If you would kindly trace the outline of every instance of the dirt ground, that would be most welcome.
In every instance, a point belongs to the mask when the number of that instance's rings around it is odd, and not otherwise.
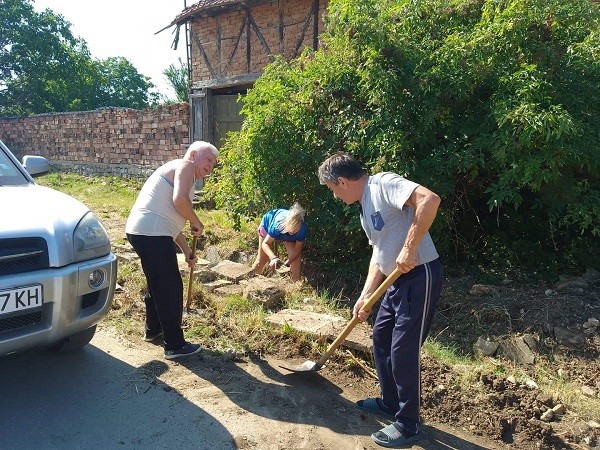
[[[529,335],[535,339],[534,364],[515,363],[498,356],[498,366],[518,368],[526,375],[546,378],[560,385],[559,381],[569,382],[571,389],[579,389],[586,393],[583,400],[597,405],[600,391],[600,336],[598,328],[586,329],[591,318],[600,318],[600,292],[598,279],[584,287],[579,277],[564,277],[554,283],[501,283],[493,285],[494,291],[486,295],[474,296],[467,293],[476,280],[465,278],[448,278],[431,335],[443,342],[449,342],[466,353],[473,351],[472,346],[479,336],[488,335],[501,339]],[[527,449],[600,448],[599,417],[582,417],[567,407],[568,399],[546,395],[527,383],[527,378],[511,379],[500,371],[476,373],[476,384],[448,390],[451,384],[452,370],[425,362],[423,373],[423,413],[426,418],[456,425],[514,448]],[[545,411],[560,404],[565,404],[565,414],[557,414],[549,421],[540,420]]]
[[[537,345],[534,365],[516,363],[495,356],[497,371],[481,370],[462,384],[456,370],[424,356],[422,363],[422,413],[428,438],[412,448],[501,449],[600,449],[600,417],[585,417],[570,409],[567,399],[545,394],[534,386],[528,376],[541,375],[551,380],[568,382],[585,390],[590,402],[597,402],[600,395],[600,329],[583,332],[589,318],[600,318],[600,279],[582,287],[576,283],[569,286],[569,276],[552,283],[535,281],[527,282],[509,280],[490,282],[492,289],[483,295],[470,295],[471,286],[480,282],[476,276],[447,278],[431,335],[438,341],[466,355],[472,354],[474,341],[483,334],[498,340],[526,334],[533,337]],[[275,355],[242,355],[233,361],[225,355],[205,354],[189,363],[169,363],[169,371],[156,381],[171,386],[176,379],[177,390],[183,396],[199,396],[198,383],[203,380],[219,388],[203,400],[203,404],[211,406],[207,412],[233,425],[245,419],[245,411],[276,422],[269,424],[257,424],[261,429],[234,436],[235,448],[246,449],[280,448],[335,449],[355,448],[360,449],[380,448],[370,442],[369,435],[385,423],[361,414],[354,409],[354,401],[378,394],[377,381],[359,366],[348,366],[339,351],[317,375],[288,375],[276,368],[278,361],[302,362],[305,358],[297,349],[281,346]],[[113,239],[123,237],[119,220],[102,220]],[[507,377],[505,367],[511,367],[524,375],[519,377]],[[550,421],[541,420],[550,407],[558,411]],[[119,338],[114,330],[104,324],[102,333]],[[140,341],[133,344],[147,348],[151,345]],[[567,338],[558,336],[559,329],[565,331]],[[159,357],[151,354],[150,360]]]
[[[370,434],[389,423],[363,414],[354,407],[354,402],[376,392],[374,380],[343,370],[334,361],[317,373],[291,374],[279,366],[290,361],[274,355],[248,355],[234,359],[220,353],[207,350],[187,358],[174,361],[163,361],[161,348],[138,339],[125,339],[105,321],[99,328],[91,344],[128,368],[124,373],[114,373],[121,383],[121,398],[143,398],[148,405],[156,404],[165,391],[174,395],[161,404],[166,404],[165,417],[174,417],[193,428],[199,427],[197,441],[190,443],[188,439],[181,443],[181,448],[195,448],[205,450],[255,449],[262,450],[304,449],[309,450],[374,450],[380,448],[370,438]],[[440,423],[428,423],[423,427],[427,434],[413,449],[444,450],[450,449],[475,450],[500,448],[492,440]],[[137,429],[122,433],[119,441],[123,448],[163,448],[140,436],[170,432],[159,423],[154,431]],[[167,440],[178,440],[175,435]]]

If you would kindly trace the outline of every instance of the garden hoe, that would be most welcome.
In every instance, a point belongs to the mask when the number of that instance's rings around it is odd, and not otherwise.
[[[326,351],[319,360],[315,362],[308,360],[299,365],[280,365],[281,368],[294,372],[315,372],[320,370],[324,364],[334,352],[343,342],[353,329],[359,322],[358,317],[353,317],[344,329],[330,345]],[[364,303],[361,310],[370,310],[375,303],[402,273],[396,268],[368,298]]]
[[[185,310],[188,314],[190,312],[190,308],[192,297],[194,266],[191,266],[190,269],[188,285],[187,298]],[[198,237],[194,235],[192,242],[192,255],[195,256],[196,254],[196,248]]]

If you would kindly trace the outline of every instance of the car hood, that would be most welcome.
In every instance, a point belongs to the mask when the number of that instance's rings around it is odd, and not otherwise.
[[[74,261],[73,243],[73,232],[82,218],[89,210],[85,205],[69,196],[49,188],[33,184],[18,186],[0,186],[0,239],[31,237],[42,237],[47,241],[50,267],[61,267]]]

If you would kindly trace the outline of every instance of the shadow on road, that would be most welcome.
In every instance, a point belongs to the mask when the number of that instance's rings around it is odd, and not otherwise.
[[[164,449],[169,448],[211,450],[305,448],[315,442],[323,449],[380,449],[368,436],[386,424],[373,417],[364,415],[355,409],[354,402],[344,397],[344,390],[319,373],[291,374],[277,370],[279,362],[252,357],[244,361],[231,361],[224,355],[205,352],[172,362],[158,359],[158,352],[147,352],[147,362],[136,367],[122,360],[132,350],[125,347],[117,353],[102,346],[96,347],[93,340],[84,350],[55,355],[43,351],[29,352],[0,358],[0,448],[10,450],[39,448],[74,449]],[[460,436],[447,427],[427,425],[425,438],[413,449],[440,450],[485,450],[493,448],[476,445],[474,440]],[[196,378],[207,383],[195,383]]]
[[[422,448],[426,450],[491,450],[497,448],[494,446],[482,446],[469,441],[456,435],[449,431],[445,431],[446,427],[443,429],[439,426],[427,425],[422,426],[425,438],[419,442],[418,448]]]
[[[268,361],[255,357],[250,357],[250,363],[226,361],[222,356],[205,354],[198,360],[181,358],[178,362],[195,374],[221,390],[231,401],[241,408],[253,414],[281,422],[303,424],[326,428],[343,435],[368,437],[373,433],[387,424],[362,413],[355,408],[354,402],[344,398],[342,389],[317,372],[307,373],[283,373],[276,369],[277,361]],[[439,427],[428,425],[424,427],[425,436],[413,449],[442,450],[454,449],[467,450],[489,450],[495,447],[478,445]],[[369,449],[382,448],[372,442]]]
[[[172,448],[189,449],[235,449],[232,437],[218,420],[182,397],[179,393],[156,378],[169,368],[164,361],[151,361],[139,367],[134,367],[90,345],[81,350],[62,354],[53,354],[42,351],[28,352],[0,358],[0,419],[1,441],[0,446],[3,450],[45,448],[66,450],[75,449],[161,449]]]

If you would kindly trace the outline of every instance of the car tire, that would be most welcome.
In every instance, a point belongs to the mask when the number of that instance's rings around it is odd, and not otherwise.
[[[49,350],[53,352],[66,352],[76,350],[82,348],[90,342],[94,335],[96,330],[96,325],[67,337],[49,347]]]

